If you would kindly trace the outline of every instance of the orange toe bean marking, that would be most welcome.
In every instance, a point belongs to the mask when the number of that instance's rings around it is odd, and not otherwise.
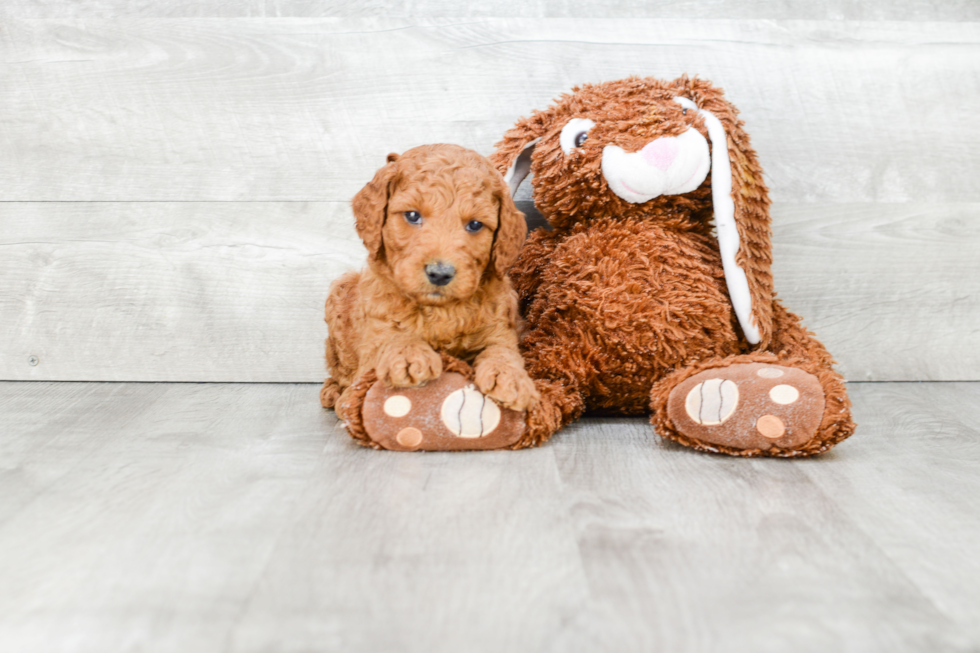
[[[766,415],[757,419],[756,427],[757,431],[766,438],[773,439],[781,437],[785,432],[785,426],[779,418],[773,415]]]
[[[422,434],[419,429],[412,427],[407,427],[399,431],[396,437],[396,441],[402,446],[410,448],[417,447],[422,441]]]

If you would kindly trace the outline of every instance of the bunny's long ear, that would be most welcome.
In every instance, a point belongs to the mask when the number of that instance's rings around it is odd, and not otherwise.
[[[503,176],[513,196],[522,182],[530,172],[531,166],[531,157],[535,147],[550,124],[551,117],[549,112],[534,112],[531,117],[522,119],[513,127],[506,132],[502,140],[495,145],[496,150],[489,158],[491,162]]]
[[[762,178],[762,171],[735,108],[724,99],[720,90],[701,80],[685,81],[697,102],[682,96],[674,98],[685,108],[697,110],[704,120],[712,146],[711,163],[712,196],[715,224],[728,290],[739,323],[748,342],[753,345],[768,346],[772,330],[772,316],[771,233],[768,191]]]

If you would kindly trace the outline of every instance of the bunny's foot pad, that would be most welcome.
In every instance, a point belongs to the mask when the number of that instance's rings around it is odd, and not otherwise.
[[[526,414],[501,407],[492,399],[483,395],[467,378],[457,372],[444,372],[440,377],[420,387],[398,388],[388,387],[379,380],[367,391],[362,409],[364,430],[370,439],[385,449],[401,451],[476,450],[506,448],[517,442],[524,433]]]
[[[765,363],[748,363],[705,370],[681,382],[670,392],[667,408],[670,419],[679,434],[692,441],[738,450],[789,450],[797,448],[813,438],[820,424],[825,408],[825,397],[822,386],[815,376],[797,368]]]

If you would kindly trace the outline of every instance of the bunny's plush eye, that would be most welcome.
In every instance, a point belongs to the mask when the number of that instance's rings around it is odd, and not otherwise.
[[[574,148],[581,147],[587,140],[589,130],[596,125],[591,119],[570,119],[562,129],[560,136],[560,144],[563,151],[567,156]]]

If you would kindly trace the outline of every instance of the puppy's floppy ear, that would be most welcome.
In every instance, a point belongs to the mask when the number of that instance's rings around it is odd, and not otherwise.
[[[686,108],[697,110],[704,119],[711,140],[712,154],[711,170],[714,219],[730,297],[744,334],[750,344],[767,347],[771,338],[773,285],[771,271],[771,224],[768,193],[757,157],[735,107],[724,98],[722,91],[703,80],[689,79],[685,76],[673,82],[678,88],[676,101]]]
[[[399,157],[397,153],[390,153],[387,157],[387,164],[377,171],[373,179],[356,194],[352,201],[352,208],[355,218],[356,230],[369,252],[369,258],[373,259],[382,257],[383,253],[382,230],[386,217],[388,199],[390,191],[390,185],[395,172],[395,164]]]
[[[517,209],[508,186],[503,178],[497,175],[497,186],[495,194],[498,202],[498,225],[495,232],[490,261],[488,268],[499,278],[503,279],[517,258],[522,247],[527,234],[527,226],[524,214]]]

